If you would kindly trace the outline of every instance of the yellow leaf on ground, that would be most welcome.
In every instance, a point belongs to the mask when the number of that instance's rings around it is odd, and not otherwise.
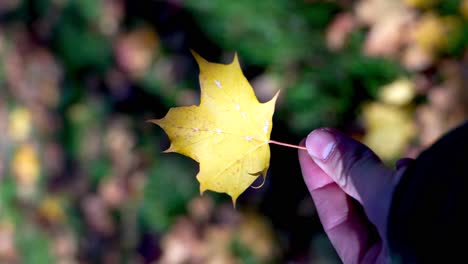
[[[379,95],[379,99],[385,103],[386,103],[398,106],[403,106],[409,104],[416,94],[416,91],[413,82],[405,78],[402,78],[380,88]]]
[[[200,183],[200,192],[211,190],[217,192],[226,193],[231,196],[234,204],[239,195],[243,192],[261,175],[266,176],[270,158],[269,140],[272,127],[272,117],[278,92],[270,101],[261,104],[257,99],[251,86],[243,74],[236,55],[231,63],[227,65],[209,62],[194,52],[192,52],[200,68],[200,74],[199,78],[201,90],[200,105],[171,108],[164,118],[151,121],[164,129],[172,143],[166,152],[176,152],[187,156],[197,161],[201,165],[197,178]]]
[[[404,151],[408,146],[410,142],[416,134],[416,128],[412,121],[411,113],[408,109],[388,104],[378,102],[375,102],[364,105],[363,112],[364,122],[368,131],[363,139],[363,143],[370,147],[378,156],[387,161],[392,160],[402,155]]]

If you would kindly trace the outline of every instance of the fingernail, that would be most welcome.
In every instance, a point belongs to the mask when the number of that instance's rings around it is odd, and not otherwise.
[[[330,132],[324,129],[318,129],[309,134],[306,140],[306,147],[308,152],[311,157],[320,159],[321,160],[326,160],[332,151],[336,143],[335,138]]]

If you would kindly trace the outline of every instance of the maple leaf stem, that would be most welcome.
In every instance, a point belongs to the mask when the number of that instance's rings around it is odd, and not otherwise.
[[[283,146],[293,148],[304,150],[306,150],[306,148],[305,147],[291,144],[280,142],[273,140],[269,140],[269,143]]]

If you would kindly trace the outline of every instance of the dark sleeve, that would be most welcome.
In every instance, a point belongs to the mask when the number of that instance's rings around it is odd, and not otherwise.
[[[443,137],[431,147],[422,153],[404,174],[395,191],[389,216],[388,239],[392,260],[396,263],[457,263],[468,261],[468,127],[468,122]]]

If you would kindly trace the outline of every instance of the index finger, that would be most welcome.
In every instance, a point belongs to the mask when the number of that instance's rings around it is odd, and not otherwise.
[[[375,245],[379,238],[375,229],[372,224],[368,221],[363,211],[356,202],[343,191],[310,157],[306,152],[299,150],[299,159],[304,180],[312,197],[322,224],[326,233],[341,259],[346,263],[361,263],[364,258],[375,258],[378,252],[370,251],[371,247]],[[375,255],[370,257],[369,253]]]

